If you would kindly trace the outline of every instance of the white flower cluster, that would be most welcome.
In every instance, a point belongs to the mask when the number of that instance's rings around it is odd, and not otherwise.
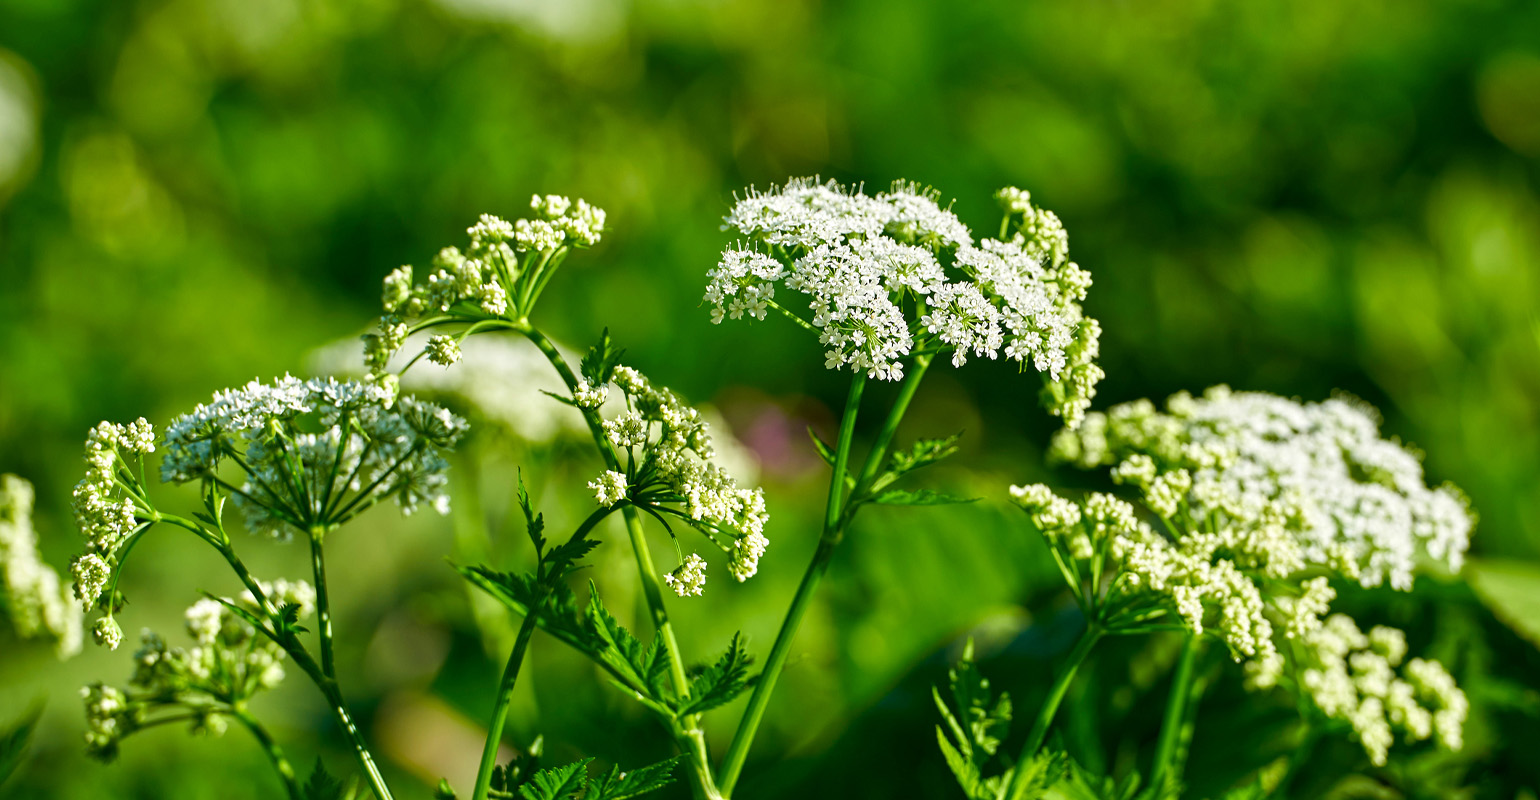
[[[1445,749],[1460,750],[1463,744],[1463,726],[1468,710],[1468,700],[1442,665],[1435,661],[1415,658],[1403,664],[1408,648],[1402,630],[1380,626],[1364,634],[1349,616],[1338,614],[1330,616],[1316,632],[1303,638],[1299,668],[1299,689],[1329,718],[1348,722],[1374,764],[1383,766],[1398,731],[1409,743],[1435,738]]]
[[[706,561],[697,554],[691,553],[679,567],[664,576],[664,581],[681,597],[702,595],[706,577]]]
[[[846,367],[880,380],[902,379],[904,358],[928,346],[951,349],[953,365],[962,366],[970,356],[996,358],[1001,354],[1041,372],[1047,382],[1050,408],[1073,426],[1087,407],[1103,372],[1096,365],[1100,327],[1080,308],[1090,284],[1089,274],[1067,259],[1067,238],[1053,213],[1033,208],[1023,190],[1005,189],[999,197],[1017,231],[1010,239],[975,241],[967,227],[948,209],[938,204],[936,193],[902,182],[876,197],[812,179],[799,179],[765,193],[753,192],[737,202],[724,222],[769,252],[742,247],[728,249],[710,274],[704,300],[712,305],[713,320],[766,317],[779,283],[808,296],[812,327],[819,331],[829,369]]]
[[[1113,464],[1114,475],[1143,489],[1151,509],[1166,517],[1180,511],[1193,519],[1220,519],[1217,535],[1246,537],[1253,548],[1265,551],[1276,569],[1312,565],[1341,571],[1368,587],[1386,582],[1400,590],[1410,589],[1418,562],[1428,559],[1458,571],[1474,524],[1465,496],[1452,486],[1428,488],[1418,457],[1399,443],[1380,438],[1376,413],[1360,402],[1343,399],[1308,404],[1262,393],[1233,392],[1221,385],[1196,398],[1184,393],[1172,397],[1164,414],[1147,401],[1125,404],[1089,417],[1079,430],[1062,432],[1054,443],[1054,456],[1088,467]]]
[[[84,609],[94,607],[107,587],[119,549],[134,530],[155,517],[143,499],[144,488],[139,482],[144,457],[155,451],[155,434],[150,424],[142,418],[126,426],[103,421],[90,431],[85,446],[86,475],[73,490],[72,506],[77,524],[87,542],[88,550],[73,561],[71,566],[75,595]],[[114,623],[109,620],[98,622],[93,632],[97,641],[113,647],[121,637]],[[139,470],[130,466],[128,458],[133,458]]]
[[[1129,624],[1145,623],[1167,608],[1174,609],[1195,636],[1212,627],[1224,638],[1235,657],[1269,661],[1278,653],[1265,597],[1249,571],[1259,554],[1245,550],[1246,542],[1201,532],[1172,541],[1145,524],[1132,505],[1111,495],[1094,492],[1078,503],[1059,496],[1043,484],[1010,487],[1011,499],[1028,513],[1034,524],[1077,575],[1102,574],[1112,576],[1105,603],[1109,606],[1127,607]],[[1125,622],[1121,615],[1105,621],[1114,631]],[[1258,566],[1267,575],[1268,564]]]
[[[162,480],[179,483],[207,478],[232,489],[251,529],[286,539],[294,529],[326,529],[341,523],[386,497],[394,497],[406,514],[427,503],[443,514],[448,510],[445,452],[468,430],[464,420],[436,405],[407,397],[396,402],[389,392],[371,383],[325,379],[302,380],[287,376],[267,385],[254,381],[243,388],[216,393],[212,402],[174,420],[166,431]],[[228,459],[247,475],[239,488],[224,483],[217,470]]]
[[[607,505],[628,493],[633,503],[675,514],[689,521],[729,555],[729,571],[741,582],[754,575],[768,543],[763,531],[769,519],[762,489],[742,489],[731,475],[713,460],[715,452],[708,425],[700,412],[665,387],[656,387],[636,369],[617,365],[611,380],[625,398],[625,411],[603,423],[606,436],[615,448],[625,454],[628,473],[608,472],[590,484],[601,504]]]
[[[135,654],[135,670],[126,691],[98,683],[82,689],[86,707],[88,752],[99,758],[111,759],[121,739],[133,733],[156,711],[180,709],[191,712],[195,732],[219,734],[225,729],[220,713],[278,685],[285,676],[283,650],[220,601],[204,597],[185,612],[186,630],[196,643],[190,648],[169,647],[163,638],[149,629],[142,630],[140,647]],[[316,592],[307,582],[281,580],[259,584],[271,607],[293,606],[301,619],[314,613]],[[249,591],[238,600],[240,606],[261,617],[267,614]]]
[[[69,588],[62,583],[57,572],[40,558],[31,518],[34,496],[32,484],[14,475],[4,474],[0,476],[0,609],[4,609],[17,636],[23,639],[46,637],[54,640],[59,658],[67,658],[79,652],[83,638],[81,606]]]
[[[583,201],[551,195],[532,197],[531,206],[537,217],[511,222],[486,214],[467,230],[471,242],[465,252],[456,247],[443,248],[433,259],[432,270],[421,282],[415,281],[412,266],[402,266],[383,279],[382,304],[386,313],[376,331],[365,336],[365,357],[371,375],[379,382],[387,384],[387,364],[404,343],[410,330],[405,321],[444,315],[460,322],[527,316],[549,276],[571,249],[589,247],[600,241],[604,228],[606,212]],[[461,340],[452,336],[437,336],[428,344],[428,359],[446,366],[459,361]]]
[[[586,485],[595,492],[596,500],[600,506],[605,507],[613,506],[627,497],[627,479],[624,473],[608,470]]]

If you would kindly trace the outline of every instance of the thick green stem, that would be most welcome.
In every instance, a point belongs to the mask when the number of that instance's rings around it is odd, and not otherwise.
[[[856,420],[865,384],[865,377],[858,374],[851,381],[837,441],[828,497],[823,532],[811,562],[795,594],[721,767],[719,784],[724,794],[731,795],[778,677],[789,655],[791,643],[807,610],[812,595],[825,573],[839,538],[845,475]]]
[[[1027,740],[1017,761],[1009,788],[1005,796],[1010,800],[1022,800],[1029,783],[1024,778],[1029,772],[1028,767],[1042,746],[1057,710],[1079,667],[1103,633],[1099,626],[1093,623],[1088,626],[1060,668],[1029,733]]]
[[[291,800],[304,800],[301,788],[293,768],[280,747],[255,717],[242,708],[233,708],[230,713],[248,729],[263,749],[285,786],[286,791]]]
[[[1177,750],[1183,737],[1188,705],[1193,686],[1194,670],[1201,644],[1197,636],[1185,636],[1183,647],[1175,670],[1151,771],[1150,786],[1159,791],[1167,780],[1180,780],[1180,770],[1177,764]]]
[[[515,643],[503,672],[494,703],[488,731],[473,793],[473,800],[487,800],[493,770],[496,765],[497,757],[508,710],[517,678],[531,638],[537,625],[538,614],[532,608],[521,624]]]
[[[310,544],[315,585],[318,621],[318,636],[320,644],[322,674],[334,680],[336,676],[333,649],[333,636],[332,623],[326,579],[323,544],[323,531],[313,528],[310,533]]]

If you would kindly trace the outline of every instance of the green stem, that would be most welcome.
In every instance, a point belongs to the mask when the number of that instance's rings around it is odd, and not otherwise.
[[[872,486],[876,480],[898,427],[931,363],[933,355],[927,354],[916,357],[912,366],[868,455],[851,496],[853,502],[841,511],[848,517],[854,512],[855,505]]]
[[[623,512],[636,561],[646,603],[657,634],[661,637],[670,660],[671,674],[676,693],[681,700],[689,696],[689,683],[684,671],[684,661],[664,604],[661,585],[646,542],[639,513],[634,506],[626,505]],[[705,761],[704,735],[690,718],[681,732],[687,739],[681,743],[691,761],[697,781],[692,787],[696,793],[707,798],[720,797],[712,781],[709,766]],[[544,354],[566,384],[570,392],[576,392],[579,380],[557,348],[539,329],[525,321],[506,325],[527,338]],[[619,469],[618,458],[603,429],[602,420],[596,409],[580,408],[599,454],[609,469]]]
[[[823,532],[813,557],[792,600],[719,772],[721,790],[729,796],[735,786],[774,687],[789,655],[791,642],[807,610],[811,596],[826,572],[839,537],[845,475],[856,421],[866,378],[858,373],[851,382],[838,435],[826,509]]]
[[[1009,788],[1005,796],[1009,800],[1022,800],[1029,785],[1025,778],[1029,772],[1028,768],[1042,746],[1057,710],[1071,682],[1079,667],[1103,633],[1098,625],[1090,623],[1060,668],[1029,733],[1027,740],[1017,761]]]
[[[303,794],[294,770],[281,748],[255,717],[242,708],[235,707],[229,713],[242,723],[251,733],[265,752],[282,781],[291,800],[303,800]]]
[[[1200,639],[1195,636],[1185,636],[1183,647],[1176,667],[1152,766],[1150,785],[1158,792],[1168,779],[1180,780],[1180,771],[1176,763],[1178,746],[1182,739],[1187,708],[1193,685],[1194,668],[1201,645]]]
[[[315,584],[322,672],[325,676],[334,680],[336,676],[333,649],[333,634],[322,542],[323,534],[319,529],[311,529],[310,539],[312,562]]]
[[[536,627],[538,616],[532,608],[520,626],[516,640],[499,684],[489,724],[489,728],[473,793],[473,800],[487,800],[493,770],[495,766],[508,710],[517,678],[531,638]]]

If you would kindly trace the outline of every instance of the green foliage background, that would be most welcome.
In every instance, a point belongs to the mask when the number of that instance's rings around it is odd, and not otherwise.
[[[1364,618],[1407,626],[1415,646],[1449,659],[1476,706],[1466,753],[1363,775],[1346,741],[1321,754],[1317,792],[1535,797],[1540,704],[1536,634],[1540,538],[1540,6],[1518,0],[1362,0],[1075,2],[468,0],[0,0],[0,224],[0,467],[37,483],[44,552],[58,566],[78,547],[67,505],[85,429],[100,419],[165,421],[225,386],[303,369],[313,347],[359,333],[376,313],[379,279],[398,263],[422,263],[484,211],[517,217],[534,191],[580,195],[610,211],[605,243],[573,259],[545,297],[543,324],[576,347],[608,325],[638,368],[721,411],[760,452],[774,520],[759,578],[739,586],[716,574],[704,600],[674,602],[687,647],[704,661],[740,627],[762,653],[813,545],[824,477],[800,427],[825,426],[844,393],[811,341],[783,324],[712,326],[697,299],[725,238],[717,223],[738,188],[813,173],[879,187],[900,176],[936,185],[977,229],[994,225],[993,189],[1018,184],[1066,221],[1075,258],[1097,278],[1086,307],[1105,327],[1099,405],[1221,383],[1313,399],[1346,389],[1383,409],[1387,431],[1425,448],[1429,478],[1459,483],[1481,513],[1470,586],[1425,579],[1411,597],[1369,593],[1345,601]],[[933,739],[929,690],[969,629],[979,636],[984,669],[1026,709],[1075,631],[1039,542],[999,501],[1009,481],[1084,482],[1084,475],[1048,474],[1041,453],[1054,424],[1035,407],[1035,380],[997,364],[975,364],[927,382],[907,435],[966,433],[963,459],[944,479],[987,499],[973,508],[873,511],[837,559],[750,765],[742,797],[953,797]],[[440,558],[481,548],[484,526],[504,564],[526,557],[508,513],[512,465],[524,464],[552,517],[577,521],[592,460],[564,446],[535,450],[481,436],[456,474],[467,496],[450,521],[374,513],[336,538],[343,671],[393,774],[426,787],[470,758],[509,631],[469,613],[466,589]],[[27,797],[259,798],[277,791],[257,750],[234,731],[215,743],[166,729],[131,739],[119,764],[100,768],[80,754],[77,687],[88,679],[126,680],[130,658],[97,650],[59,666],[45,648],[0,637],[0,723],[18,719],[34,697],[50,699],[29,764],[1,791]],[[666,754],[644,717],[553,641],[541,638],[509,726],[520,742],[544,732],[549,754],[633,765]],[[1115,773],[1136,767],[1154,739],[1172,649],[1159,639],[1110,647],[1069,697],[1062,734],[1078,760]],[[1194,792],[1214,792],[1288,750],[1289,707],[1241,697],[1231,669],[1201,715],[1191,772]],[[232,589],[196,544],[165,535],[140,553],[125,623],[173,630],[198,589]],[[294,679],[263,708],[298,757],[347,765],[309,688]],[[596,575],[618,615],[635,604],[625,547],[612,536]],[[302,552],[252,540],[253,560],[269,573],[303,574]],[[724,736],[741,701],[712,724]]]

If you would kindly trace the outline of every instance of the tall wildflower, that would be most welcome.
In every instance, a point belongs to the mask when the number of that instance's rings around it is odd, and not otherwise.
[[[1051,454],[1086,468],[1109,466],[1112,479],[1135,490],[1144,510],[1111,495],[1095,494],[1074,502],[1041,485],[1012,487],[1011,494],[1046,538],[1089,614],[1109,634],[1176,628],[1221,636],[1256,690],[1284,684],[1308,697],[1328,717],[1348,721],[1375,763],[1383,763],[1394,725],[1414,740],[1428,738],[1433,718],[1441,719],[1439,742],[1457,748],[1464,698],[1436,662],[1408,662],[1406,680],[1391,674],[1406,653],[1400,632],[1381,628],[1365,637],[1345,615],[1328,616],[1335,595],[1330,577],[1409,591],[1418,567],[1435,563],[1458,570],[1475,521],[1462,494],[1454,486],[1427,487],[1417,455],[1395,442],[1380,438],[1376,413],[1358,401],[1342,399],[1310,404],[1259,393],[1236,393],[1221,385],[1196,398],[1178,393],[1163,412],[1144,400],[1088,415],[1080,428],[1059,433]]]
[[[1102,373],[1097,365],[1099,325],[1080,308],[1092,279],[1068,257],[1067,238],[1056,216],[1031,204],[1027,192],[1009,187],[996,194],[1006,214],[1000,239],[976,239],[966,225],[938,201],[938,193],[903,181],[876,196],[805,177],[764,192],[751,192],[734,205],[723,226],[744,236],[749,243],[728,249],[710,276],[704,300],[712,306],[712,319],[765,318],[771,308],[793,316],[819,335],[829,369],[846,368],[883,381],[903,378],[905,357],[926,352],[950,352],[953,366],[962,366],[970,357],[1007,358],[1043,374],[1048,409],[1074,426],[1088,407]],[[778,287],[805,295],[806,315],[795,313],[797,303],[776,300]]]

